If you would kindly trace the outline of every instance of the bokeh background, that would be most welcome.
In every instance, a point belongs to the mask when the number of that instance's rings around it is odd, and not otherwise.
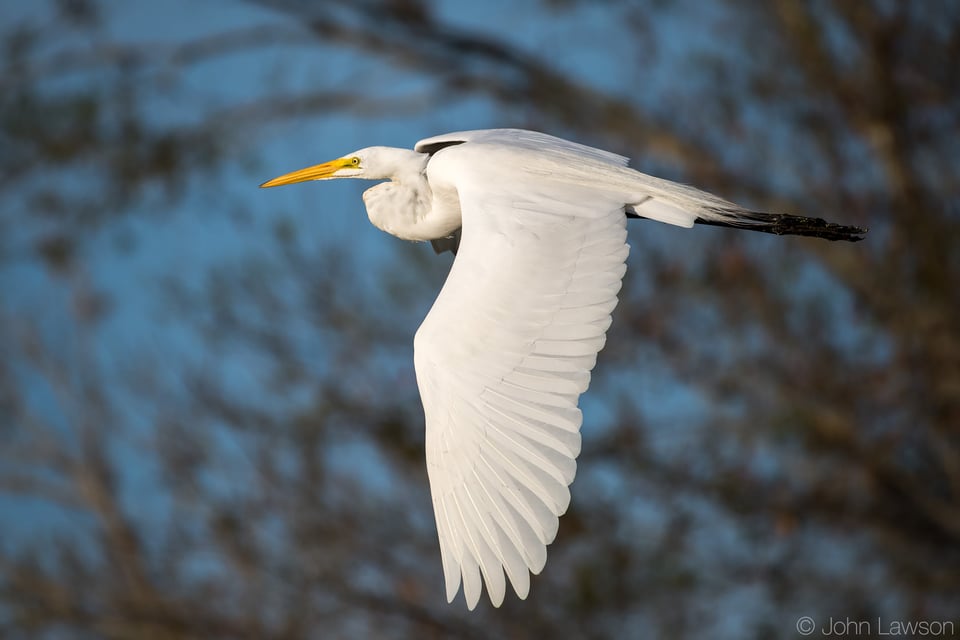
[[[960,620],[960,3],[935,0],[718,0],[525,0],[206,0],[2,0],[0,9],[0,617],[3,638],[797,638],[796,620]],[[407,146],[430,134],[495,126],[530,127],[623,153],[641,170],[699,186],[753,208],[805,214],[871,227],[866,241],[854,244],[632,222],[629,270],[605,351],[584,401],[584,446],[571,505],[528,600],[467,612],[461,597],[447,605],[423,459],[423,422],[412,365],[412,336],[446,276],[452,257],[389,237],[368,225],[356,181],[257,190],[262,180],[372,144]]]

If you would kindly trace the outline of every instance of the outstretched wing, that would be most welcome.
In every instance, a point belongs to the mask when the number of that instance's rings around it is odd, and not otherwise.
[[[546,563],[546,547],[556,536],[559,516],[567,510],[580,446],[578,397],[587,387],[614,310],[628,252],[623,202],[582,185],[565,181],[561,164],[542,171],[534,156],[497,145],[465,144],[444,151],[435,161],[447,163],[441,173],[457,182],[463,221],[461,245],[444,287],[415,338],[415,365],[426,418],[426,457],[449,602],[456,594],[462,579],[467,605],[473,610],[481,593],[481,578],[495,607],[505,598],[505,573],[520,598],[527,597],[530,572],[537,574]]]

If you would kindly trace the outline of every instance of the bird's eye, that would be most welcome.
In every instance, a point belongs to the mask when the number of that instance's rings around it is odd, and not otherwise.
[[[360,158],[355,156],[350,159],[350,164],[355,167],[359,166],[360,164]]]

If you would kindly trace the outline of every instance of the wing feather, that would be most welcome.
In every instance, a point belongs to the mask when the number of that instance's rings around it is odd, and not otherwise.
[[[448,133],[420,140],[415,144],[414,149],[419,152],[432,153],[442,148],[467,142],[489,144],[493,143],[527,147],[538,150],[546,148],[558,149],[581,156],[587,155],[600,161],[620,166],[627,166],[628,158],[614,153],[576,143],[542,133],[517,129],[488,129]]]
[[[565,375],[552,372],[546,372],[524,367],[518,367],[503,378],[504,382],[512,384],[533,390],[547,391],[565,394],[579,394],[586,390],[589,380],[589,376],[581,372],[575,372]],[[561,329],[566,327],[561,325]]]
[[[542,534],[538,534],[539,524],[536,512],[513,487],[513,480],[502,467],[493,464],[489,458],[483,458],[481,466],[489,472],[489,477],[498,481],[486,485],[489,490],[495,487],[502,501],[503,510],[509,516],[500,523],[502,529],[507,528],[512,536],[511,544],[515,545],[529,571],[536,573],[543,567],[546,557]],[[517,584],[511,575],[511,581],[516,590]]]
[[[504,134],[522,152],[540,138],[514,138],[502,133],[450,147],[457,134],[419,143],[441,146],[428,168],[431,182],[455,175],[463,221],[460,246],[448,279],[415,339],[415,365],[426,417],[427,462],[448,597],[451,601],[462,584],[468,607],[476,606],[484,583],[494,606],[502,604],[507,579],[521,599],[529,593],[530,573],[539,573],[546,560],[546,547],[556,536],[559,516],[567,510],[581,442],[579,396],[587,387],[615,305],[628,254],[623,197],[567,183],[563,162],[514,175],[517,163],[505,163]],[[613,156],[592,155],[592,161],[623,165]],[[568,145],[557,151],[564,159],[580,151]],[[458,162],[467,163],[469,170],[454,171]],[[450,171],[442,175],[443,162]]]
[[[486,479],[479,477],[474,468],[471,481],[457,490],[458,503],[465,506],[461,513],[465,527],[470,533],[470,541],[490,598],[495,607],[502,603],[505,593],[505,585],[502,562],[492,547],[499,538],[491,527],[492,523],[488,515],[489,509],[484,505],[480,505],[484,491],[467,490],[486,485]],[[480,595],[479,587],[468,596],[471,610],[476,604]]]

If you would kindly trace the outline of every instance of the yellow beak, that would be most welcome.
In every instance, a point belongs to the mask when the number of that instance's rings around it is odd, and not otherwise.
[[[350,159],[341,158],[329,162],[305,168],[282,175],[266,182],[260,185],[261,188],[266,188],[291,184],[312,180],[318,180],[332,178],[336,172],[343,168],[350,166]]]

